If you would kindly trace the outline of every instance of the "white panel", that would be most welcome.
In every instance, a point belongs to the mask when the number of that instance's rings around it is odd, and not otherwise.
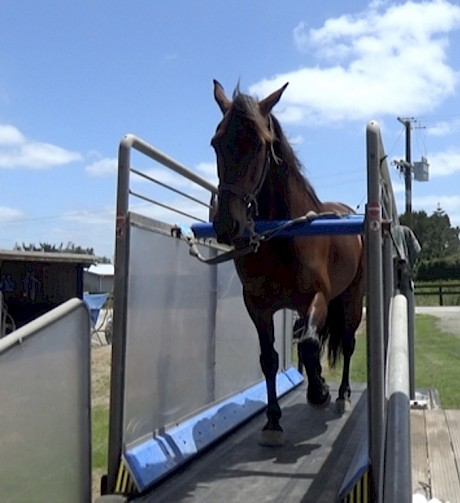
[[[0,444],[1,448],[0,465],[0,499],[5,502],[28,503],[35,501],[78,503],[91,500],[90,383],[90,329],[89,312],[81,301],[72,299],[45,315],[14,332],[0,341]]]
[[[127,332],[125,415],[125,442],[128,443],[172,423],[206,404],[210,393],[208,369],[210,334],[210,297],[212,293],[209,280],[211,269],[190,256],[184,242],[164,235],[132,226],[129,274]]]

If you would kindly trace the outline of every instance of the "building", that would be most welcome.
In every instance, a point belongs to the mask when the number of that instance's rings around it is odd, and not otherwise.
[[[94,263],[95,257],[91,255],[34,251],[0,250],[0,289],[3,299],[2,312],[7,311],[14,321],[16,328],[25,324],[73,297],[83,298],[83,271]]]
[[[90,293],[110,293],[113,291],[114,271],[114,264],[105,264],[97,263],[91,265],[88,269],[84,271],[84,291]]]

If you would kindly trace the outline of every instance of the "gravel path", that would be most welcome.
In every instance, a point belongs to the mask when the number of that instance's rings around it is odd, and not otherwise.
[[[429,307],[421,306],[416,308],[416,314],[428,314],[437,317],[438,321],[439,327],[442,331],[447,332],[460,337],[460,306],[441,306]]]

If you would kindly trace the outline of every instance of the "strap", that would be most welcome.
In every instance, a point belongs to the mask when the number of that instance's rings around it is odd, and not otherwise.
[[[179,238],[183,237],[189,246],[189,251],[190,255],[195,257],[200,261],[209,265],[215,265],[221,263],[255,252],[260,243],[250,243],[248,246],[239,248],[233,248],[225,252],[210,258],[205,258],[200,252],[197,245],[197,241],[189,227],[184,225],[179,226],[174,226],[171,232],[172,235]]]

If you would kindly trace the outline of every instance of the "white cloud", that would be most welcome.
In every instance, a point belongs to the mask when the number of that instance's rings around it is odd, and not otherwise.
[[[0,168],[21,168],[46,169],[51,167],[63,165],[73,162],[82,160],[82,156],[78,153],[67,150],[58,146],[29,139],[13,125],[3,124],[0,127]]]
[[[428,157],[429,169],[429,174],[430,178],[448,176],[456,173],[460,173],[460,148],[454,147],[448,148],[450,149],[435,153],[430,153]]]
[[[117,168],[118,162],[116,158],[104,158],[94,162],[86,167],[85,171],[92,176],[100,176],[113,175],[117,173]]]
[[[460,130],[460,120],[456,119],[449,121],[440,121],[431,126],[427,126],[426,130],[429,135],[439,137],[443,136],[447,136],[457,132]]]
[[[18,129],[13,126],[6,124],[0,124],[0,147],[16,145],[24,143],[26,140],[24,136]]]
[[[16,221],[21,218],[24,217],[24,212],[21,210],[9,207],[1,206],[0,207],[0,222],[3,223],[7,223],[12,221]]]
[[[216,162],[202,162],[196,165],[196,172],[210,183],[217,185],[218,182]]]
[[[253,85],[249,91],[261,97],[265,96],[289,80],[290,84],[285,92],[278,116],[287,122],[300,122],[313,121],[321,123],[349,120],[367,120],[373,117],[388,114],[395,116],[408,113],[417,114],[430,111],[455,91],[459,75],[447,62],[448,33],[460,27],[460,7],[444,0],[417,3],[410,1],[403,4],[386,6],[386,2],[372,2],[368,9],[356,15],[347,15],[327,20],[320,29],[308,29],[305,23],[300,23],[294,30],[294,38],[299,50],[314,54],[318,59],[318,64],[263,80]]]
[[[297,135],[292,137],[288,137],[289,143],[293,146],[300,145],[304,143],[304,139],[302,135]]]

